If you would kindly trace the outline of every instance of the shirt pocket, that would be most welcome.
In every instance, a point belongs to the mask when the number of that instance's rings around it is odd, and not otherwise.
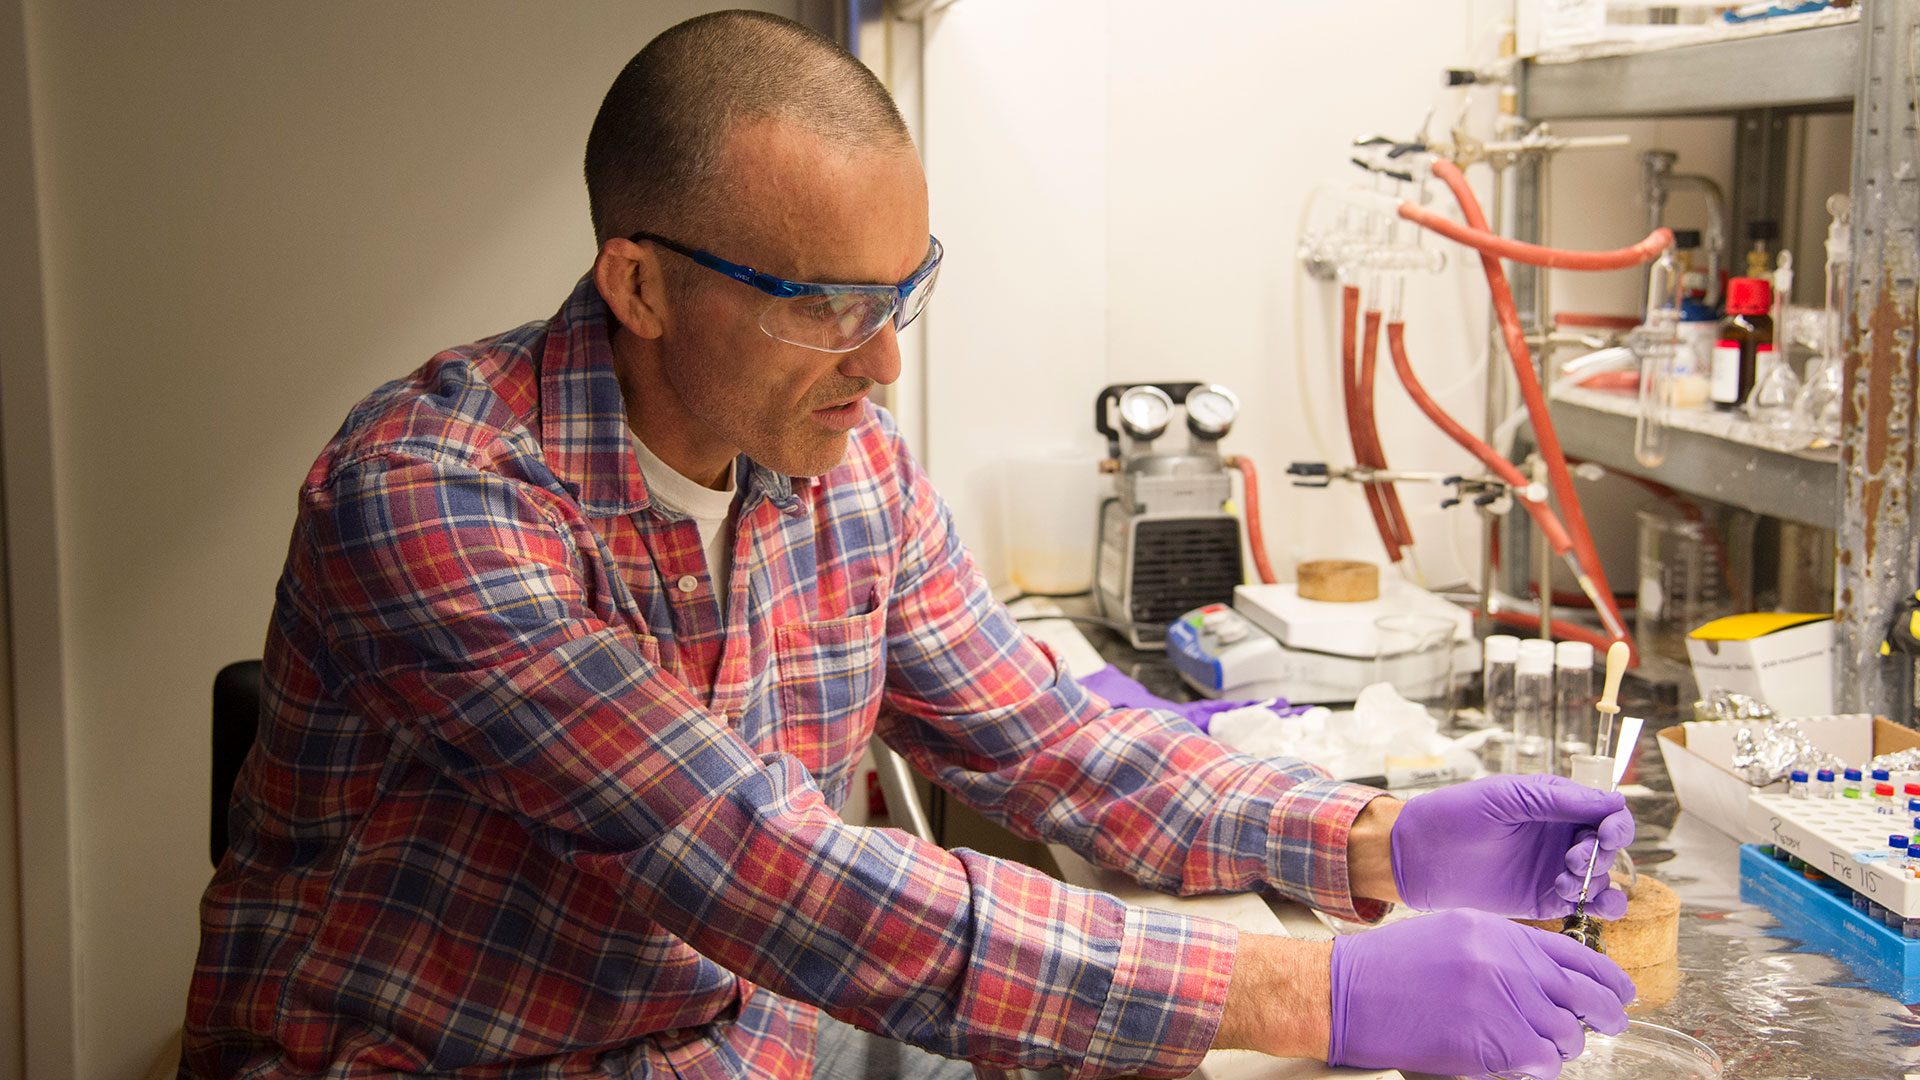
[[[775,636],[775,665],[780,712],[774,740],[778,749],[797,758],[807,768],[830,805],[837,807],[844,801],[849,775],[861,756],[875,725],[884,679],[884,604],[875,603],[871,611],[839,619],[778,627]]]

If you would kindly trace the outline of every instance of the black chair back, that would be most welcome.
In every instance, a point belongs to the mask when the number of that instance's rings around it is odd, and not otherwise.
[[[212,727],[212,767],[210,845],[210,859],[217,868],[229,845],[228,814],[232,791],[242,764],[256,737],[261,703],[261,660],[248,660],[229,664],[216,675],[213,686]]]

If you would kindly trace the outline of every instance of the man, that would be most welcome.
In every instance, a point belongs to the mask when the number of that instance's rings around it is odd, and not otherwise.
[[[1632,835],[1621,799],[1556,782],[1506,779],[1400,802],[1292,762],[1239,758],[1169,713],[1112,707],[1078,687],[990,598],[933,490],[868,392],[898,376],[895,335],[927,302],[941,259],[913,146],[886,92],[856,60],[811,32],[769,16],[728,12],[680,24],[642,50],[611,87],[588,140],[586,170],[599,256],[555,318],[447,352],[359,404],[307,476],[267,644],[262,732],[234,794],[233,847],[206,893],[183,1073],[201,1078],[436,1074],[481,1077],[804,1076],[815,1066],[933,1076],[948,1058],[1099,1074],[1182,1075],[1213,1045],[1439,1071],[1521,1068],[1548,1077],[1581,1046],[1582,1024],[1617,1032],[1632,987],[1612,964],[1569,941],[1485,915],[1451,911],[1323,944],[1238,934],[1231,926],[1126,907],[1013,864],[839,821],[851,772],[872,730],[972,806],[1170,892],[1269,889],[1352,919],[1378,919],[1390,901],[1544,916],[1565,912],[1595,843],[1608,856]],[[1608,889],[1595,907],[1616,915],[1624,899]]]

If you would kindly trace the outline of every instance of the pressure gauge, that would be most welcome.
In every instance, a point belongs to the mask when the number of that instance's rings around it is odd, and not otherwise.
[[[1239,405],[1237,397],[1228,389],[1217,384],[1203,384],[1190,391],[1185,400],[1188,427],[1194,436],[1205,441],[1216,441],[1226,435],[1237,416]]]
[[[1122,427],[1133,438],[1140,441],[1150,441],[1164,433],[1171,417],[1174,402],[1165,392],[1151,385],[1131,387],[1120,396],[1118,404]]]

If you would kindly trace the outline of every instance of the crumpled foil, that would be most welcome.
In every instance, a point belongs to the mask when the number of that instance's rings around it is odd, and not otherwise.
[[[1735,732],[1731,769],[1749,784],[1762,787],[1783,778],[1797,768],[1811,773],[1821,768],[1841,769],[1847,766],[1840,758],[1814,746],[1806,733],[1796,720],[1780,720],[1772,723],[1745,727]]]
[[[1868,764],[1867,768],[1871,770],[1885,769],[1891,772],[1920,771],[1920,749],[1911,749],[1875,756]]]
[[[1775,716],[1774,709],[1763,701],[1743,694],[1722,690],[1714,690],[1694,704],[1695,719],[1703,721],[1735,721],[1772,720]]]

